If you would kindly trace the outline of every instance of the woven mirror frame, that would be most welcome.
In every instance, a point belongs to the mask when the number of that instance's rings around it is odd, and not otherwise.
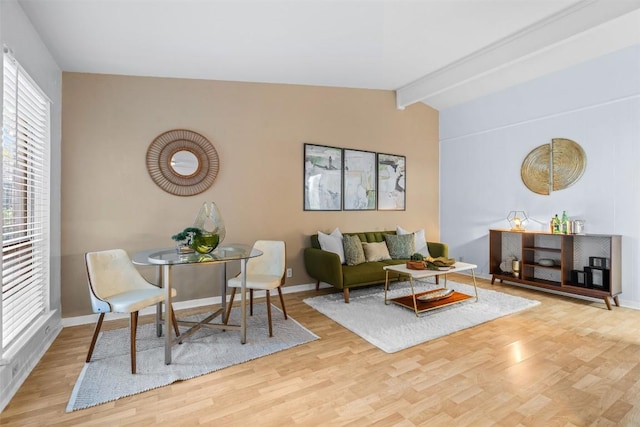
[[[216,178],[219,171],[219,159],[217,151],[208,139],[192,130],[176,129],[161,134],[153,140],[147,151],[146,160],[147,169],[152,180],[163,190],[171,194],[179,196],[190,196],[199,194],[210,188]]]

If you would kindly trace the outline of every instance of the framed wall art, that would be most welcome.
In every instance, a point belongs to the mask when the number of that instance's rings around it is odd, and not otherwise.
[[[377,164],[378,210],[406,210],[406,160],[405,156],[389,154],[377,153]]]
[[[376,153],[367,151],[344,149],[343,154],[344,163],[343,172],[343,210],[376,210]]]
[[[342,171],[343,164],[342,149],[340,148],[304,143],[304,211],[338,211],[342,210]]]

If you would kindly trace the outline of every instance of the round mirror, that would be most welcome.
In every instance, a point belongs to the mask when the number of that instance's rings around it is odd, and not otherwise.
[[[170,166],[176,174],[186,177],[193,175],[198,171],[199,167],[199,162],[197,156],[192,152],[188,150],[181,150],[174,153],[171,158],[170,162]]]
[[[168,193],[180,196],[190,196],[204,192],[212,185],[219,171],[219,160],[217,152],[211,143],[204,136],[192,131],[181,129],[175,129],[159,135],[149,146],[146,159],[147,169],[152,180],[161,188]]]

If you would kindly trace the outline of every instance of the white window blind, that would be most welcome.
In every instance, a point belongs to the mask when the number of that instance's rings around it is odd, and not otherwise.
[[[3,62],[3,110],[2,133],[3,154],[2,173],[3,220],[2,227],[2,278],[1,341],[3,351],[22,335],[28,327],[48,310],[49,282],[49,137],[50,107],[48,99],[9,53],[5,51]]]

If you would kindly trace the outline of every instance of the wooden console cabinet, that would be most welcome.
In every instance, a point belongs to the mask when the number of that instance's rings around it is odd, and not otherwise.
[[[576,235],[553,234],[542,232],[516,231],[493,229],[489,231],[490,251],[489,271],[492,276],[492,285],[497,279],[544,289],[551,289],[565,293],[603,299],[608,309],[611,310],[610,298],[613,298],[615,305],[619,306],[618,296],[621,292],[621,235],[602,235],[598,234]],[[509,257],[514,257],[520,261],[520,277],[515,277],[508,266],[504,272],[500,265]],[[553,265],[542,265],[538,262],[542,259],[554,261]]]

